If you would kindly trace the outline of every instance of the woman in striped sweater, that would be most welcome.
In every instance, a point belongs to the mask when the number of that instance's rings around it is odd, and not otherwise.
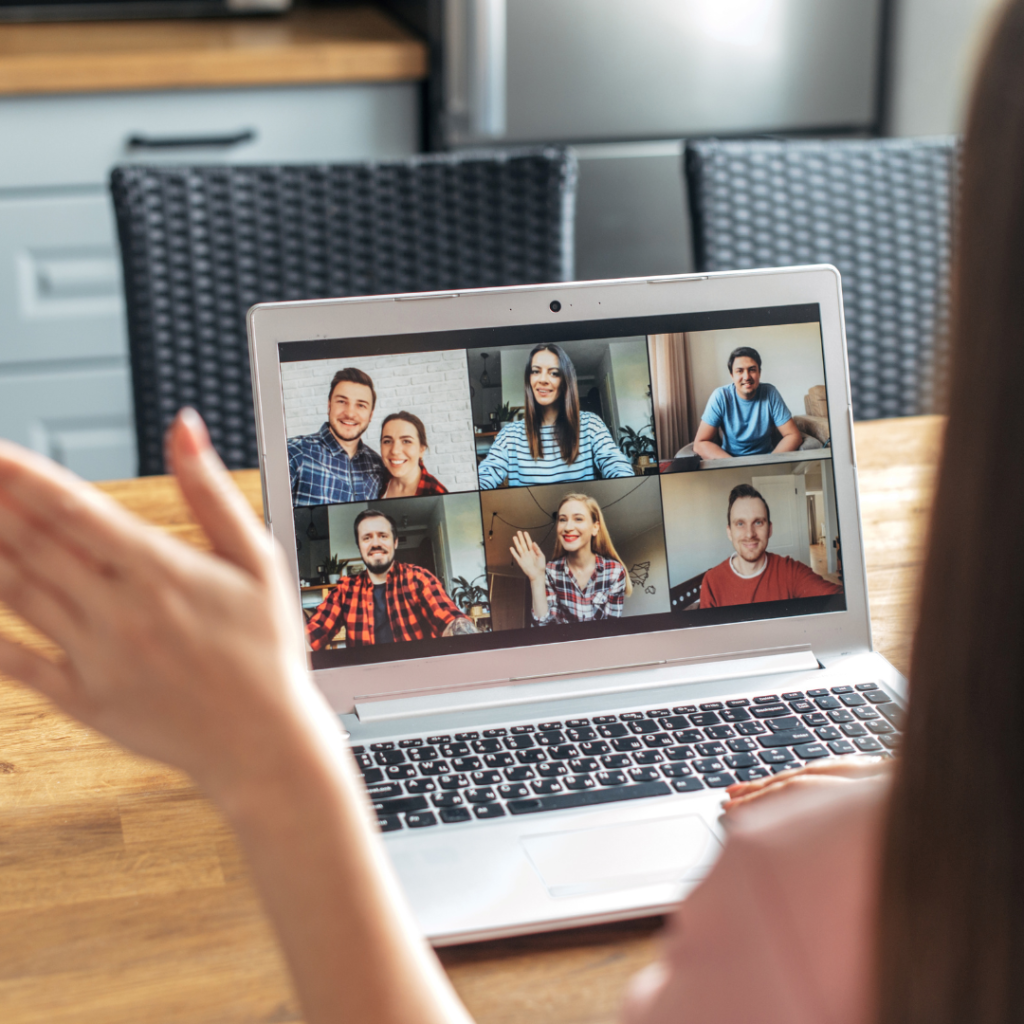
[[[596,414],[580,411],[579,395],[574,364],[557,344],[540,344],[531,351],[525,371],[525,419],[506,424],[499,433],[486,457],[478,467],[479,485],[482,490],[498,488],[507,478],[509,486],[525,486],[633,476],[632,465],[616,446],[606,425]]]

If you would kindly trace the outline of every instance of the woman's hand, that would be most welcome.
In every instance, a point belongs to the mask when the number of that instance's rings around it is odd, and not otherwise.
[[[891,758],[851,755],[812,762],[805,766],[749,782],[737,783],[727,788],[729,799],[723,803],[723,810],[729,813],[766,797],[797,788],[825,784],[839,784],[843,782],[886,773],[890,770]]]
[[[513,538],[513,545],[510,550],[513,558],[530,581],[534,582],[545,578],[546,560],[541,548],[532,539],[529,534],[523,531],[518,531]]]
[[[300,616],[282,555],[236,488],[209,443],[206,429],[196,412],[182,412],[169,432],[168,452],[187,502],[212,543],[213,555],[186,546],[136,519],[110,498],[46,459],[0,441],[0,598],[61,649],[53,660],[0,637],[0,670],[35,687],[65,711],[138,752],[184,769],[213,795],[223,796],[245,780],[256,785],[276,769],[282,744],[318,720],[317,730],[338,727],[307,677]]]

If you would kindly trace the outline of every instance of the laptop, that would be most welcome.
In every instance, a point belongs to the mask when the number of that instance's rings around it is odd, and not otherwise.
[[[248,322],[267,524],[292,558],[296,604],[303,609],[313,676],[348,731],[394,867],[423,932],[436,944],[450,944],[664,913],[707,873],[723,847],[720,807],[726,785],[842,754],[891,754],[898,741],[906,680],[872,648],[839,273],[829,265],[768,270],[255,305]]]

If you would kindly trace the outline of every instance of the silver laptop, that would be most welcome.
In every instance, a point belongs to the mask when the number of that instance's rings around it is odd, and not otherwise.
[[[721,850],[720,806],[726,785],[839,754],[892,752],[898,740],[905,681],[871,646],[840,282],[834,267],[821,267],[257,305],[248,321],[267,523],[293,559],[314,677],[348,729],[393,862],[423,931],[439,945],[662,913],[705,875]]]

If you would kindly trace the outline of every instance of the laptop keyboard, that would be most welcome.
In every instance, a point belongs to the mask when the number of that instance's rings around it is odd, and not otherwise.
[[[352,747],[376,810],[381,831],[425,828],[681,793],[700,793],[763,777],[832,756],[855,754],[890,755],[897,745],[903,711],[876,682],[737,698],[692,705],[646,709],[461,732],[413,737]]]

